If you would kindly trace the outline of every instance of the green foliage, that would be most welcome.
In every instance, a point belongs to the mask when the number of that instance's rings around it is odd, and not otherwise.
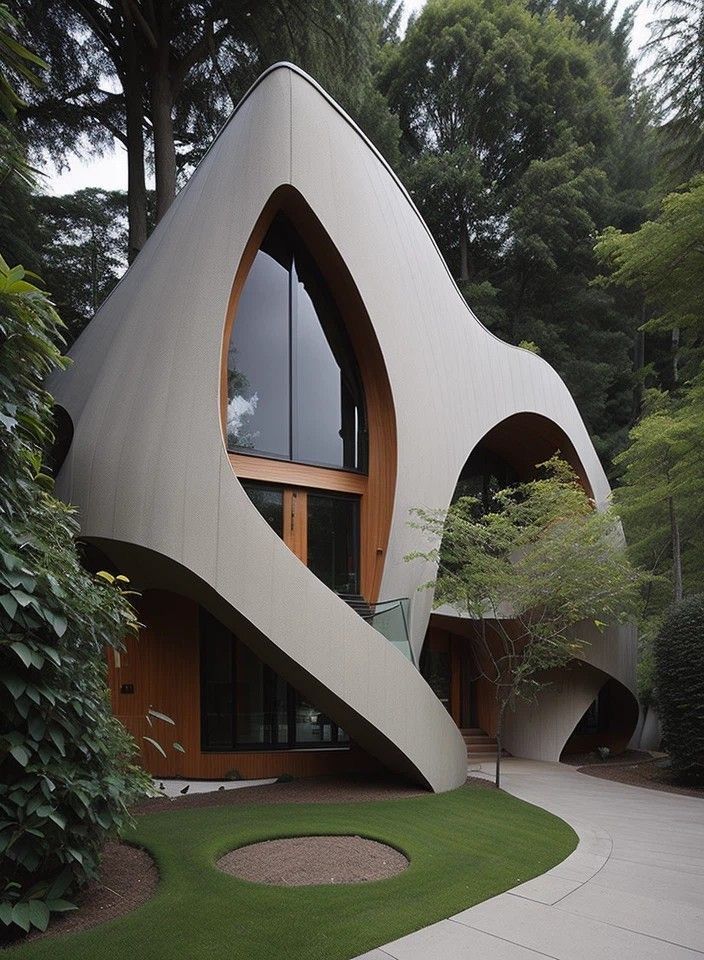
[[[596,247],[597,254],[611,270],[607,283],[638,289],[653,314],[643,327],[647,331],[677,331],[682,338],[676,359],[678,366],[690,374],[698,369],[704,344],[704,301],[702,281],[704,222],[704,176],[698,176],[663,199],[657,217],[644,223],[637,231],[626,234],[612,226],[602,233]]]
[[[611,223],[631,230],[642,222],[654,165],[649,143],[652,112],[650,101],[637,90],[628,53],[629,15],[615,21],[612,7],[599,0],[430,0],[409,28],[405,39],[387,53],[379,81],[402,125],[404,158],[400,171],[472,309],[497,335],[511,342],[532,341],[563,376],[591,430],[598,452],[608,461],[620,447],[631,424],[636,383],[630,356],[641,312],[638,297],[590,286],[599,269],[593,251],[594,235]]]
[[[699,594],[688,598],[673,606],[666,616],[655,642],[655,677],[664,741],[671,758],[673,773],[678,780],[694,784],[704,784],[704,644],[701,639],[704,626],[704,594]]]
[[[46,375],[63,364],[58,347],[61,323],[47,296],[31,283],[20,266],[11,270],[0,257],[0,684],[5,693],[0,702],[0,920],[5,930],[45,929],[51,912],[71,909],[70,895],[96,873],[103,838],[128,822],[127,804],[147,787],[148,777],[133,765],[134,744],[116,719],[112,717],[105,686],[105,645],[119,646],[127,630],[135,629],[134,613],[120,583],[93,578],[82,569],[73,541],[79,530],[72,509],[53,497],[51,479],[42,472],[41,448],[50,441],[51,399],[41,386]]]
[[[127,267],[127,199],[125,193],[95,189],[85,189],[72,194],[57,197],[37,195],[31,207],[41,236],[37,269],[48,288],[52,290],[56,306],[66,326],[66,338],[69,343],[76,338],[114,287]]]
[[[420,558],[437,566],[434,605],[449,604],[478,622],[478,659],[483,675],[494,685],[499,706],[499,741],[504,711],[519,700],[532,701],[544,685],[543,671],[566,665],[584,647],[573,631],[581,622],[590,621],[600,628],[609,623],[625,623],[633,620],[641,575],[628,563],[616,517],[611,510],[596,511],[568,464],[556,457],[543,466],[544,476],[498,492],[494,498],[496,509],[482,510],[476,498],[464,497],[456,501],[447,512],[417,509],[415,525],[438,547],[411,555],[408,559]]]
[[[676,567],[679,560],[682,570],[682,588],[685,593],[699,591],[704,579],[704,469],[704,373],[679,398],[654,390],[647,395],[644,416],[631,432],[629,445],[616,461],[623,472],[614,496],[625,525],[629,552],[634,562],[648,570],[656,577],[650,582],[646,598],[645,615],[657,619],[676,596]]]
[[[0,118],[0,184],[11,176],[26,183],[33,183],[35,171],[27,164],[24,149],[17,135],[15,124],[17,113],[25,104],[16,91],[12,81],[21,82],[35,89],[41,85],[36,71],[45,69],[47,64],[21,44],[14,36],[19,26],[18,20],[10,14],[8,7],[3,2],[0,6]]]
[[[651,23],[651,39],[648,50],[656,55],[651,70],[653,83],[658,95],[658,105],[665,119],[664,131],[668,146],[666,157],[670,182],[676,183],[704,169],[704,86],[701,81],[704,74],[704,2],[700,0],[657,0],[653,7],[661,16]]]

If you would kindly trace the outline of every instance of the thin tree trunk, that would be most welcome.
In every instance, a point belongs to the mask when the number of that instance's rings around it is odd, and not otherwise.
[[[497,743],[495,777],[495,785],[498,790],[500,788],[501,768],[501,761],[504,719],[507,702],[505,701],[499,704],[499,710],[497,722],[497,728],[496,739]]]
[[[469,280],[468,238],[466,225],[463,218],[460,227],[460,278],[463,282]]]
[[[154,143],[154,156],[156,199],[156,222],[160,221],[169,208],[175,196],[176,188],[176,158],[173,122],[172,118],[173,94],[170,73],[170,34],[165,30],[165,35],[161,36],[158,50],[155,53],[154,68],[151,85],[151,114]]]
[[[671,344],[672,365],[673,381],[677,385],[679,378],[679,357],[680,335],[680,331],[679,327],[674,327],[672,331]]]
[[[634,346],[634,358],[633,363],[635,378],[633,393],[633,409],[632,422],[636,422],[640,415],[642,403],[643,388],[642,373],[644,367],[645,345],[645,332],[641,329],[637,329],[635,333]],[[645,322],[645,307],[643,307],[641,317],[641,324]]]
[[[145,175],[143,119],[143,77],[138,57],[136,41],[132,23],[128,20],[125,24],[125,31],[123,39],[125,73],[123,81],[126,117],[128,172],[128,262],[132,262],[145,244],[147,237],[147,197]]]
[[[675,509],[673,496],[669,496],[669,507],[671,534],[672,550],[674,600],[677,602],[683,599],[682,565],[681,558],[681,540],[678,520]]]

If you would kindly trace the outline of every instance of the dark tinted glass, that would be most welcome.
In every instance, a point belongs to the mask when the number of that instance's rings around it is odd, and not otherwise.
[[[205,749],[231,749],[234,737],[233,637],[231,633],[205,610],[200,611],[201,703],[202,744]]]
[[[307,565],[316,576],[331,589],[339,593],[359,594],[359,498],[308,493],[308,519],[307,524],[308,556]]]
[[[242,486],[252,502],[257,509],[267,521],[277,535],[283,538],[283,492],[282,488],[268,486],[254,482],[242,481]]]
[[[319,271],[294,229],[283,216],[277,217],[270,228],[245,283],[235,319],[228,357],[228,449],[347,469],[366,470],[366,433],[364,403],[358,368],[340,313]]]
[[[228,385],[227,436],[229,449],[238,449],[286,458],[290,456],[290,428],[289,417],[290,395],[289,366],[289,269],[271,254],[260,250],[255,259],[241,294],[228,353]]]
[[[299,693],[204,609],[200,612],[201,692],[201,741],[203,750],[226,751],[245,749],[283,749],[296,746],[347,744],[350,738],[330,719],[301,697]]]

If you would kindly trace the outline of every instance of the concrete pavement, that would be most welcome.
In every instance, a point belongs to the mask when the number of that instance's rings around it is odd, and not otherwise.
[[[571,856],[543,875],[454,916],[370,952],[356,960],[537,960],[542,956],[558,960],[694,960],[704,958],[704,800],[620,784],[583,775],[568,766],[512,759],[504,762],[503,786],[508,792],[557,814],[573,827],[581,840]]]

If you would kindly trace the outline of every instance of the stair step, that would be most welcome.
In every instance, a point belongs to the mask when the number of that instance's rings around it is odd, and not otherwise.
[[[471,745],[466,752],[470,753],[485,754],[494,754],[496,751],[496,744],[482,744],[480,745]]]
[[[495,738],[492,738],[487,735],[481,736],[469,736],[465,735],[463,739],[464,739],[467,744],[482,743],[496,743]]]
[[[463,735],[474,736],[487,736],[486,732],[480,728],[461,728],[460,731]]]

